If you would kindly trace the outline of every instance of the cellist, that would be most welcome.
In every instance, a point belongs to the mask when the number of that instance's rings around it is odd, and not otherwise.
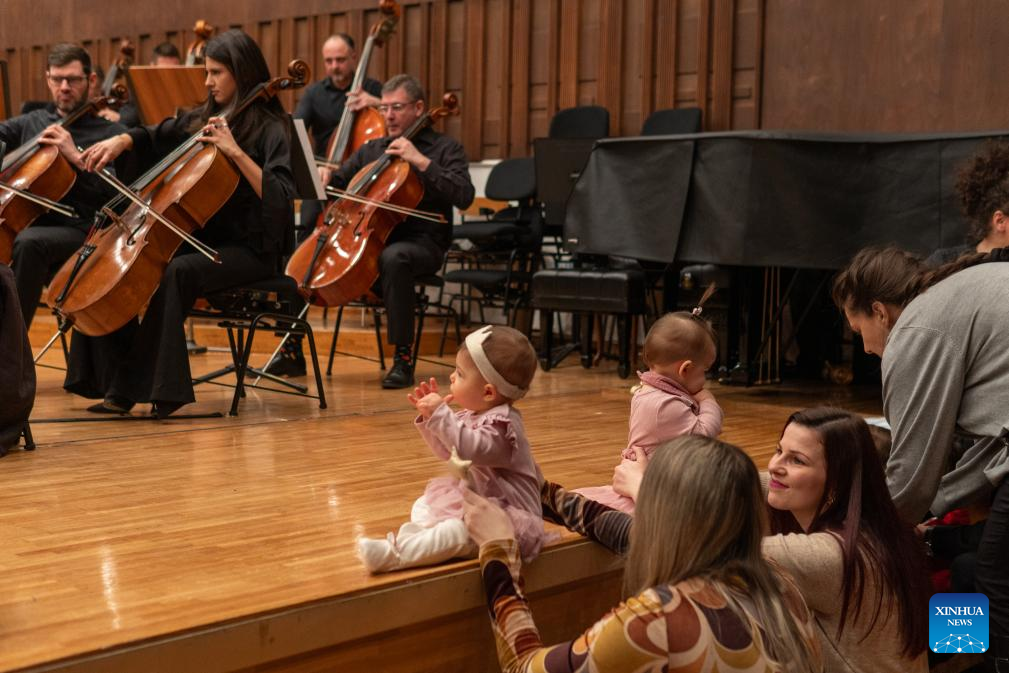
[[[381,296],[386,309],[388,341],[395,346],[394,364],[381,383],[384,388],[404,388],[414,385],[412,348],[414,336],[415,277],[438,273],[451,242],[453,207],[466,208],[472,203],[475,194],[464,149],[458,141],[427,127],[411,140],[401,136],[426,110],[426,97],[420,82],[413,76],[402,74],[393,77],[383,86],[380,107],[386,125],[387,137],[368,142],[352,155],[334,175],[330,185],[344,188],[361,168],[385,154],[396,156],[408,162],[424,187],[424,196],[417,206],[418,210],[440,213],[444,218],[443,224],[411,216],[395,226],[379,259],[379,279],[372,291]],[[288,375],[300,362],[302,373],[304,369],[300,340],[289,338],[268,371]]]
[[[303,120],[310,131],[316,153],[321,155],[325,153],[331,137],[341,119],[345,106],[355,112],[362,109],[379,105],[382,83],[374,79],[366,77],[361,88],[351,91],[358,63],[358,56],[353,38],[345,33],[338,33],[329,37],[323,44],[322,53],[326,76],[306,88],[293,114],[294,118]],[[325,202],[305,200],[301,208],[301,232],[311,232]],[[319,166],[319,172],[324,185],[332,178],[330,169]]]
[[[127,150],[147,165],[169,153],[202,127],[202,142],[214,144],[236,166],[240,179],[233,194],[196,234],[196,238],[217,250],[222,261],[218,264],[184,245],[169,263],[138,327],[136,321],[105,337],[92,338],[74,333],[65,389],[83,396],[103,400],[88,410],[101,413],[126,413],[135,403],[152,402],[152,414],[163,418],[194,399],[184,333],[185,317],[197,298],[205,294],[270,277],[279,270],[281,257],[293,247],[293,200],[296,190],[290,163],[290,120],[277,99],[257,100],[229,125],[224,117],[259,84],[270,79],[269,69],[257,44],[246,33],[231,29],[210,39],[206,46],[206,84],[209,96],[203,105],[153,126],[136,128],[91,147],[85,152],[84,161],[88,170],[98,170]]]
[[[77,212],[77,217],[69,218],[54,212],[45,213],[17,235],[12,248],[12,268],[26,325],[30,327],[43,287],[64,262],[80,247],[93,220],[94,212],[114,194],[110,187],[96,176],[84,172],[79,147],[88,148],[97,142],[123,132],[125,128],[95,115],[85,114],[67,128],[60,126],[61,121],[87,102],[90,84],[97,81],[88,52],[77,44],[63,43],[52,47],[47,60],[46,79],[53,103],[49,106],[0,122],[0,139],[7,143],[8,153],[39,135],[38,144],[55,145],[77,173],[73,188],[60,200]]]

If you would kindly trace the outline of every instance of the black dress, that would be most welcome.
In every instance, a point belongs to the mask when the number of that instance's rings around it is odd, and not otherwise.
[[[170,408],[195,401],[188,359],[184,327],[185,319],[196,299],[206,294],[267,278],[277,273],[282,256],[293,247],[293,202],[295,186],[290,164],[289,120],[285,117],[269,116],[239,146],[263,169],[262,200],[242,175],[232,196],[195,236],[219,252],[222,264],[216,264],[186,245],[182,247],[167,267],[160,284],[138,325],[136,319],[111,335],[94,338],[74,333],[64,388],[88,398],[114,398],[131,402],[154,402]],[[136,157],[150,164],[170,153],[189,137],[189,117],[164,120],[160,125],[130,129]]]

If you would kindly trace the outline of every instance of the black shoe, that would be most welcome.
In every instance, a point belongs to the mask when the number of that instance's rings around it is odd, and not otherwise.
[[[414,385],[414,375],[413,368],[410,364],[409,360],[396,357],[394,361],[392,368],[382,382],[382,387],[386,389],[400,389],[410,387]]]
[[[134,405],[132,401],[126,399],[118,396],[109,396],[102,401],[87,408],[87,411],[94,413],[109,414],[118,414],[123,415],[128,414]]]
[[[151,415],[159,419],[164,419],[168,417],[184,405],[185,403],[178,402],[158,401],[153,401],[152,406]]]
[[[305,357],[300,342],[296,346],[289,348],[286,346],[272,358],[263,371],[274,376],[293,377],[301,377],[306,376],[307,370]]]

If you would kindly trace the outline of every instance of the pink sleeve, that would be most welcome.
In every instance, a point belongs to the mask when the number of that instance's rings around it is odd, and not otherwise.
[[[456,447],[459,457],[465,460],[471,460],[477,465],[492,467],[509,467],[512,462],[514,445],[509,436],[512,431],[506,419],[495,419],[473,427],[463,422],[448,409],[448,405],[441,405],[426,422],[426,426],[421,432],[428,432],[434,441],[438,442],[445,452],[445,459],[449,455],[451,447]]]
[[[707,400],[699,403],[699,410],[696,415],[686,399],[670,395],[663,397],[659,403],[649,410],[655,434],[654,439],[656,444],[681,436],[690,434],[714,437],[721,433],[722,419],[722,410],[715,400]],[[649,421],[645,420],[642,425]]]
[[[429,425],[430,421],[424,419],[423,415],[418,415],[414,422],[415,426],[436,457],[446,461],[450,457],[451,453],[450,447],[445,446],[441,441],[437,435],[432,432]],[[437,414],[443,410],[447,411],[457,423],[458,421],[451,412],[447,404],[443,404],[432,414],[432,418]]]
[[[714,438],[722,431],[723,412],[719,404],[713,399],[709,399],[699,402],[699,410],[689,431],[689,434],[700,435]]]

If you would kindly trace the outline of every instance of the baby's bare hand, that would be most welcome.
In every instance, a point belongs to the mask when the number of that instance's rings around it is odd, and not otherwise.
[[[430,418],[433,413],[442,405],[445,404],[445,399],[441,395],[436,392],[431,392],[416,401],[415,405],[419,413],[426,419]]]

